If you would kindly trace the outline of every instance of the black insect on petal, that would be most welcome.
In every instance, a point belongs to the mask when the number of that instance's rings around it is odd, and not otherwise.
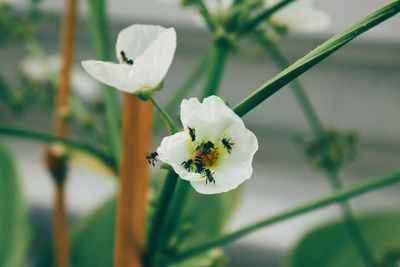
[[[125,52],[123,51],[121,51],[120,54],[123,61],[125,63],[129,65],[133,65],[134,61],[132,59],[128,59]]]

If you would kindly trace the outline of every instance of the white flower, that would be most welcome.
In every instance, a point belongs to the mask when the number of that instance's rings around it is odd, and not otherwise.
[[[200,103],[197,98],[192,98],[188,100],[183,100],[181,107],[181,120],[185,130],[164,138],[157,150],[158,155],[158,159],[170,165],[181,178],[189,181],[196,191],[203,194],[214,194],[228,191],[237,187],[246,180],[250,178],[252,174],[252,160],[255,153],[258,149],[258,144],[256,136],[246,128],[241,118],[237,115],[217,96],[210,96]]]
[[[46,59],[39,59],[39,58],[30,56],[23,59],[20,64],[20,69],[23,75],[35,82],[39,82],[54,81],[58,75],[60,71],[61,65],[61,59],[59,54],[48,56],[50,57]],[[97,84],[84,73],[80,66],[74,66],[72,73],[72,78],[71,85],[74,93],[75,93],[85,101],[90,102],[95,101],[99,99],[101,95],[99,90]]]
[[[116,44],[116,53],[119,63],[108,62],[91,60],[83,61],[82,65],[87,72],[96,79],[117,89],[130,93],[134,93],[140,90],[153,89],[157,87],[162,81],[168,70],[172,62],[176,47],[176,31],[172,28],[165,29],[164,27],[152,25],[138,25],[132,25],[124,29],[119,33]]]
[[[307,33],[320,31],[324,30],[329,27],[331,21],[329,15],[324,11],[314,6],[313,5],[312,0],[298,0],[289,4],[285,7],[281,9],[272,16],[272,20],[274,20],[287,26],[290,31],[303,32],[307,32]],[[271,6],[281,1],[282,0],[267,0],[266,2],[267,6]]]

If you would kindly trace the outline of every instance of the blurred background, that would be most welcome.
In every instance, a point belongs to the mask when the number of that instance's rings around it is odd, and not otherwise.
[[[400,162],[400,16],[381,24],[300,77],[325,126],[346,130],[356,130],[359,135],[359,154],[355,161],[343,170],[341,176],[345,185],[355,184],[367,178],[389,173],[399,168]],[[331,192],[330,186],[324,174],[314,169],[304,156],[302,149],[293,141],[297,135],[311,135],[306,122],[290,90],[284,89],[244,118],[247,127],[256,133],[261,147],[255,157],[253,178],[244,184],[242,201],[228,228],[232,229]],[[178,35],[178,44],[176,56],[165,81],[165,87],[158,95],[160,100],[166,99],[181,83],[210,47],[211,37],[207,31],[193,22],[193,13],[176,5],[154,0],[114,0],[108,2],[114,40],[120,29],[134,23],[148,23],[175,27]],[[231,259],[229,266],[280,266],[288,252],[305,233],[314,226],[339,216],[338,208],[334,206],[304,215],[250,235],[225,247]],[[16,157],[25,195],[33,210],[37,231],[47,235],[52,195],[52,184],[42,163],[44,146],[39,143],[1,137],[13,151]],[[280,41],[282,48],[292,63],[328,38],[388,2],[380,0],[317,0],[315,4],[331,15],[332,25],[328,30],[317,34],[290,34]],[[229,59],[220,94],[232,106],[279,71],[269,56],[253,45],[244,42],[241,50]],[[116,185],[113,179],[85,167],[78,162],[72,165],[67,190],[67,202],[73,219],[92,210],[100,202],[115,192]],[[382,210],[398,208],[400,201],[398,185],[353,199],[350,203],[358,215],[367,210]],[[49,55],[59,52],[60,16],[64,0],[44,0],[42,6],[54,13],[53,22],[41,27],[38,34],[39,41]],[[0,121],[51,130],[52,117],[41,109],[33,110],[24,115],[15,115],[0,102]],[[27,55],[25,51],[16,45],[8,45],[0,50],[0,73],[10,79],[17,78],[16,73],[21,67],[20,63]],[[80,15],[76,64],[80,68],[79,60],[95,58],[88,28],[87,8],[84,1],[80,1]],[[80,81],[88,88],[99,86],[88,76],[83,76]],[[21,13],[27,8],[27,0],[14,1]],[[156,147],[162,135],[153,140]],[[198,90],[187,96],[197,96]]]

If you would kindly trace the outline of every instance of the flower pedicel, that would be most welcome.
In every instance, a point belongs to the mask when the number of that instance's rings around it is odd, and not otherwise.
[[[197,98],[192,98],[188,100],[183,100],[181,107],[181,120],[184,127],[184,130],[171,136],[165,137],[162,141],[160,146],[157,150],[158,155],[158,159],[170,165],[174,170],[182,179],[190,181],[195,190],[204,194],[213,194],[230,191],[238,186],[243,182],[251,177],[252,173],[252,160],[255,153],[258,149],[258,144],[256,136],[246,128],[242,120],[217,96],[210,96],[200,103]]]

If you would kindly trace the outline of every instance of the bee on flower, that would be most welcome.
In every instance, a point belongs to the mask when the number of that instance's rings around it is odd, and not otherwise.
[[[203,194],[214,194],[229,191],[237,187],[246,180],[250,178],[252,174],[252,160],[255,153],[258,149],[258,142],[256,136],[249,130],[245,126],[241,118],[237,115],[218,96],[209,96],[201,104],[197,98],[192,98],[188,100],[182,100],[180,115],[184,130],[173,135],[164,138],[157,150],[158,159],[163,162],[170,165],[181,178],[189,181],[196,191]]]

